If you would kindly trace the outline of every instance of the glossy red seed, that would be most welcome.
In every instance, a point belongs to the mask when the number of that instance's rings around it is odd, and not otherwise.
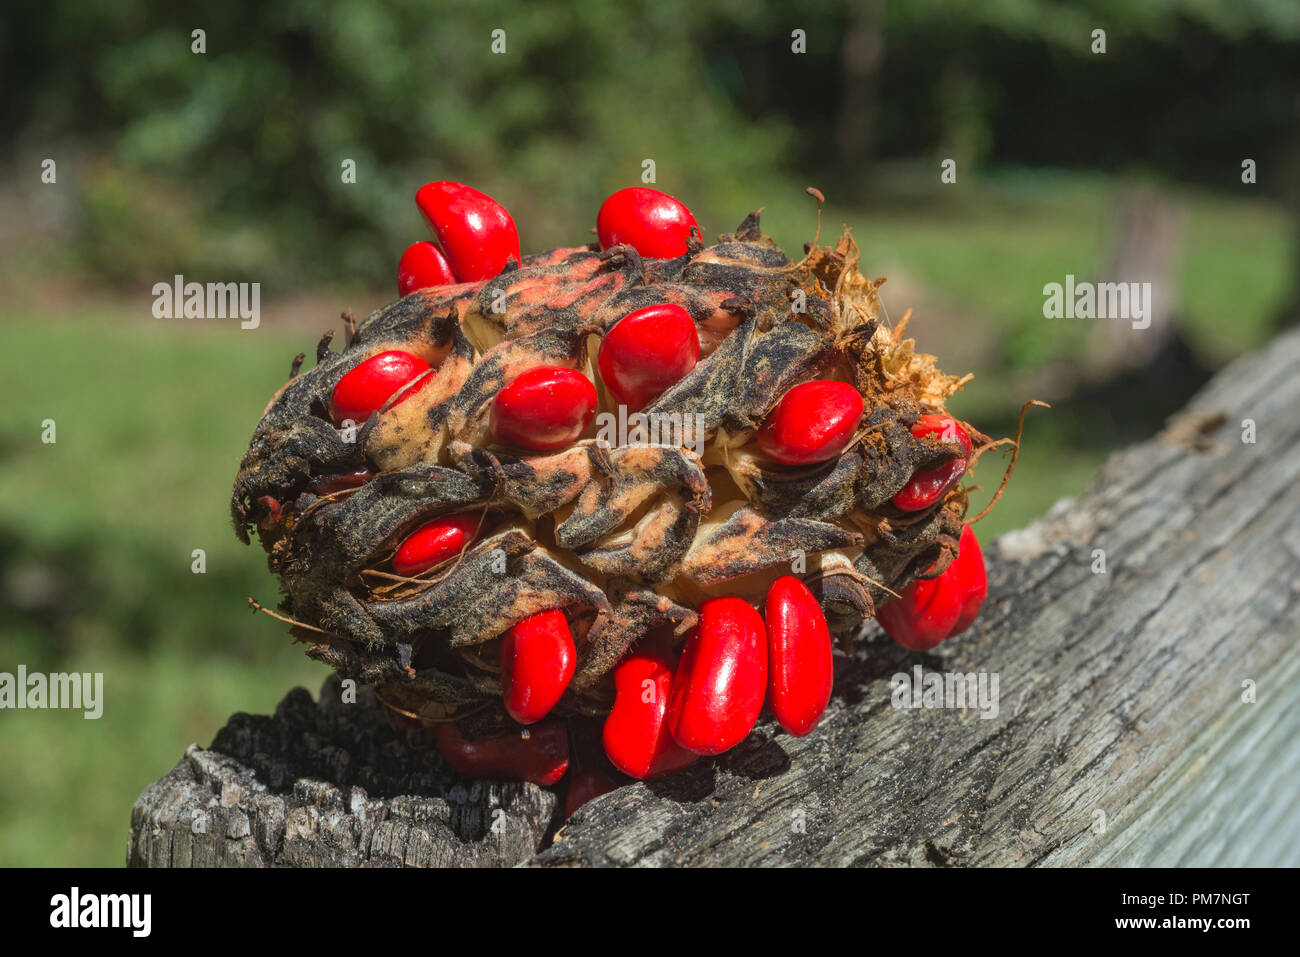
[[[546,786],[556,783],[567,771],[569,764],[569,745],[567,731],[562,721],[550,720],[525,729],[507,731],[496,735],[471,740],[465,738],[453,723],[438,724],[434,731],[434,738],[440,754],[450,768],[469,777],[504,780],[522,780]]]
[[[961,600],[961,613],[948,636],[952,637],[965,631],[973,624],[987,595],[987,577],[984,559],[973,529],[969,526],[964,526],[959,541],[959,554],[944,573],[953,575],[953,582]]]
[[[662,303],[635,310],[616,323],[602,341],[598,353],[598,365],[602,379],[615,401],[628,407],[629,411],[638,411],[690,372],[699,360],[700,346],[695,324],[686,310],[678,304]]]
[[[904,647],[917,651],[929,650],[947,638],[961,633],[973,623],[987,594],[987,579],[983,557],[973,530],[967,525],[960,535],[958,554],[941,575],[931,580],[918,580],[901,591],[899,597],[888,602],[877,611],[877,618],[888,635]]]
[[[466,185],[448,181],[440,181],[423,185],[416,193],[416,204],[436,234],[453,273],[463,283],[491,278],[500,274],[509,261],[521,262],[519,238],[513,219],[503,206],[482,192]]]
[[[696,754],[681,747],[672,737],[666,719],[673,679],[673,661],[667,650],[657,642],[643,642],[614,667],[615,701],[603,728],[603,743],[607,757],[616,768],[634,778],[647,779],[681,769],[698,759]]]
[[[359,364],[343,376],[333,390],[330,401],[330,415],[337,425],[348,419],[359,425],[363,423],[405,385],[430,369],[429,364],[417,356],[401,350],[391,350],[372,356]],[[404,395],[397,401],[404,401],[410,395]],[[420,387],[432,380],[432,375]]]
[[[688,208],[678,200],[666,193],[646,187],[631,187],[615,192],[602,204],[597,217],[597,231],[600,247],[606,249],[622,244],[632,245],[643,257],[661,259],[674,258],[687,252],[687,239],[691,237],[692,226],[698,230],[698,224]]]
[[[399,296],[404,296],[419,289],[443,285],[455,284],[457,280],[441,250],[434,243],[427,241],[419,241],[408,247],[404,252],[399,262],[397,274]]]
[[[809,589],[797,577],[785,576],[772,583],[766,596],[765,619],[768,642],[768,700],[778,721],[787,732],[796,736],[806,735],[815,727],[829,702],[833,683],[833,658],[830,632],[822,609]]]
[[[586,769],[574,774],[568,784],[563,813],[563,817],[566,821],[577,809],[600,795],[615,790],[619,785],[610,775],[598,769]]]
[[[505,710],[514,720],[522,724],[532,724],[546,716],[560,699],[574,673],[576,662],[575,644],[563,610],[553,609],[530,616],[511,627],[501,639],[501,677]]]
[[[440,517],[422,525],[407,537],[397,549],[392,562],[394,573],[404,576],[415,576],[458,555],[473,538],[479,523],[479,514],[463,514]]]
[[[762,708],[767,685],[767,649],[764,622],[752,606],[738,598],[727,597],[708,600],[700,607],[698,624],[688,638],[672,686],[668,715],[669,728],[678,744],[696,753],[710,755],[724,752],[744,739],[754,725]]]
[[[934,579],[916,581],[902,590],[897,598],[892,599],[877,610],[876,618],[890,638],[909,650],[926,651],[936,646],[949,635],[961,614],[962,604],[959,596],[949,580],[941,576]]]
[[[953,460],[931,469],[917,470],[905,486],[892,499],[894,505],[904,511],[916,511],[929,507],[942,498],[958,481],[965,472],[972,452],[971,440],[966,430],[952,416],[933,414],[919,416],[911,431],[916,438],[934,437],[946,443],[956,443],[962,450],[962,454]]]
[[[593,420],[597,405],[597,393],[591,381],[579,371],[557,366],[541,366],[524,372],[497,393],[492,402],[490,413],[490,429],[496,441],[536,451],[552,451],[569,445],[583,433]]]
[[[757,434],[758,445],[768,455],[782,464],[797,466],[824,462],[837,456],[852,439],[861,420],[864,410],[863,398],[851,384],[831,380],[816,380],[795,386],[787,391],[768,416]]]

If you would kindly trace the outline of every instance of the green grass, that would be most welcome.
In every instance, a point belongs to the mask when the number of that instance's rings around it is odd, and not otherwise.
[[[827,205],[821,241],[832,241],[847,222],[861,250],[863,272],[876,277],[898,268],[943,296],[972,328],[955,334],[985,337],[1008,368],[1031,368],[1053,360],[1068,361],[1097,325],[1043,319],[1043,285],[1073,274],[1079,279],[1125,279],[1098,275],[1106,262],[1119,205],[1136,195],[1159,187],[1098,176],[1037,171],[1011,171],[960,187],[939,185],[917,190],[914,201],[858,211]],[[1292,292],[1295,234],[1284,212],[1246,192],[1240,197],[1184,190],[1165,190],[1176,209],[1179,237],[1174,299],[1193,347],[1214,363],[1260,346],[1269,338],[1275,318]],[[764,212],[764,227],[791,254],[811,237],[814,220],[811,201],[796,195],[781,197]],[[914,329],[923,333],[926,315],[917,314]]]
[[[269,713],[294,683],[318,691],[324,670],[304,657],[274,625],[246,623],[246,634],[227,641],[242,647],[238,656],[227,656],[223,647],[204,653],[183,646],[153,648],[146,654],[110,648],[77,655],[61,667],[104,675],[103,716],[90,721],[77,711],[17,711],[4,713],[0,749],[0,866],[120,866],[125,862],[131,805],[145,787],[172,768],[190,742],[206,746],[232,712]],[[31,671],[38,667],[30,657],[23,659]]]
[[[1273,332],[1272,321],[1293,292],[1296,237],[1283,217],[1275,210],[1258,203],[1246,203],[1215,197],[1199,197],[1185,206],[1185,239],[1179,274],[1180,299],[1192,339],[1210,356],[1222,360],[1261,346]]]
[[[3,711],[0,720],[0,865],[122,864],[131,803],[145,786],[168,770],[191,741],[206,745],[233,710],[268,711],[294,683],[317,688],[325,672],[291,645],[282,625],[247,610],[246,595],[274,600],[277,591],[260,549],[241,546],[234,537],[226,505],[235,467],[269,393],[282,381],[299,339],[220,322],[204,328],[117,314],[8,319],[5,324],[9,411],[0,426],[6,466],[0,473],[0,535],[4,535],[5,625],[0,643],[0,669],[103,671],[105,710],[98,721],[67,711]],[[55,593],[45,605],[11,608],[32,581]],[[41,444],[41,422],[55,420],[57,443]],[[206,550],[207,574],[193,574],[191,552]]]
[[[132,802],[142,789],[173,766],[190,742],[208,743],[230,712],[268,712],[295,683],[316,689],[326,673],[291,644],[282,625],[247,611],[245,596],[273,599],[277,593],[260,548],[239,545],[230,528],[227,502],[235,468],[268,396],[285,379],[291,355],[315,342],[310,332],[278,329],[270,307],[261,329],[243,332],[236,323],[154,320],[144,299],[132,311],[91,305],[4,317],[6,415],[0,419],[0,611],[0,669],[103,671],[106,713],[96,722],[73,712],[0,711],[0,865],[121,864]],[[853,222],[868,271],[878,275],[893,263],[955,314],[934,319],[943,333],[935,352],[984,356],[974,384],[954,400],[954,410],[990,431],[1009,426],[1023,397],[1005,387],[1002,375],[1068,355],[1091,330],[1085,323],[1066,330],[1041,318],[1043,282],[1090,272],[1105,253],[1117,188],[1095,177],[1023,176],[1011,183],[992,179],[957,202],[935,200],[862,212],[828,209],[823,240],[834,239],[841,221]],[[1178,276],[1181,311],[1197,349],[1218,360],[1261,345],[1289,289],[1292,235],[1280,214],[1253,201],[1180,193],[1184,231]],[[1086,447],[1066,441],[1060,414],[1035,410],[1028,420],[1024,450],[1008,494],[979,529],[983,539],[1036,518],[1060,497],[1079,494],[1115,439],[1100,421]],[[814,205],[793,188],[768,206],[763,225],[792,254],[812,235]],[[1005,459],[991,456],[979,470],[978,508],[997,485]],[[191,573],[191,552],[206,549],[207,574]],[[57,423],[57,444],[41,444],[41,422]],[[928,315],[919,312],[913,329],[924,337]]]

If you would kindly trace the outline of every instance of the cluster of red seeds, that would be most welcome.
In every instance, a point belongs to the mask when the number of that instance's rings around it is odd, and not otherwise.
[[[787,575],[769,586],[762,615],[744,599],[724,597],[706,601],[677,661],[669,645],[644,640],[613,669],[616,698],[603,730],[604,750],[614,767],[635,778],[651,778],[727,750],[748,736],[766,702],[788,734],[805,735],[814,728],[829,702],[833,679],[831,633],[817,600],[799,579]],[[529,731],[467,741],[451,723],[438,726],[434,739],[450,766],[477,777],[512,777],[551,785],[564,775],[570,760],[564,724],[546,718],[565,692],[577,664],[574,638],[562,609],[552,609],[518,622],[502,638],[500,659],[504,709]],[[464,184],[437,181],[420,188],[415,200],[439,242],[417,241],[401,257],[397,283],[402,296],[425,287],[489,279],[520,258],[518,234],[511,215],[492,198]],[[598,371],[611,394],[631,411],[640,410],[693,369],[701,353],[695,325],[681,305],[662,303],[638,309],[617,323],[598,347]],[[560,449],[577,439],[592,422],[598,403],[595,385],[577,369],[544,365],[517,376],[495,396],[489,416],[494,440],[535,452]],[[927,650],[971,625],[987,592],[983,559],[972,529],[963,528],[958,555],[938,577],[918,580],[881,608],[877,616],[886,633],[908,649]],[[755,437],[762,451],[783,465],[804,466],[835,459],[852,439],[864,414],[863,398],[848,382],[817,380],[795,385],[778,402]],[[601,249],[626,244],[648,259],[683,255],[699,226],[686,206],[667,194],[648,188],[626,188],[607,198],[596,219]],[[430,383],[435,373],[423,359],[401,350],[371,357],[342,377],[331,396],[330,413],[336,422],[362,422],[396,395],[399,403]],[[902,511],[926,510],[949,492],[968,468],[973,446],[965,428],[949,415],[921,415],[911,432],[957,445],[962,454],[938,468],[918,470],[891,501]],[[449,515],[424,524],[400,543],[392,562],[396,574],[413,577],[454,558],[473,542],[479,523],[474,515]],[[569,805],[614,786],[608,775],[590,769],[571,788]]]

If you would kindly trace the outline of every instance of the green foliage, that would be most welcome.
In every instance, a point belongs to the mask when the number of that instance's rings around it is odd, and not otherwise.
[[[208,2],[180,17],[171,3],[139,0],[127,5],[135,16],[68,16],[52,22],[46,43],[92,50],[87,90],[69,91],[66,76],[53,86],[76,101],[97,100],[97,135],[112,135],[108,170],[92,178],[87,196],[86,246],[102,251],[92,262],[110,275],[155,275],[157,258],[141,264],[125,245],[162,254],[168,269],[234,267],[296,282],[388,278],[403,246],[428,234],[410,200],[420,183],[439,178],[470,180],[509,206],[521,226],[525,248],[541,248],[585,239],[574,225],[593,219],[597,198],[641,178],[643,159],[654,159],[660,188],[706,198],[697,211],[705,218],[767,185],[789,132],[782,123],[748,122],[716,91],[690,39],[699,26],[699,5],[677,0],[647,5],[638,18],[617,5],[392,2],[282,3],[246,7]],[[174,235],[193,206],[205,236]],[[57,109],[34,119],[35,126],[59,129],[70,119]],[[206,29],[207,54],[191,53],[190,27]],[[356,161],[356,183],[342,183],[341,163]],[[493,30],[504,30],[505,53],[492,53]]]
[[[0,108],[0,140],[31,150],[73,149],[82,207],[77,236],[85,264],[98,275],[125,283],[183,271],[262,281],[276,289],[312,287],[325,279],[388,284],[401,249],[427,233],[410,200],[417,186],[436,177],[468,180],[503,201],[515,213],[526,249],[581,242],[601,196],[640,180],[643,159],[656,160],[657,185],[686,199],[712,233],[731,229],[757,196],[773,201],[783,184],[815,183],[834,199],[880,198],[879,159],[902,156],[956,157],[964,170],[987,161],[1102,166],[1133,162],[1224,183],[1246,142],[1265,166],[1296,146],[1294,104],[1300,7],[1288,0],[1238,2],[997,0],[978,3],[826,0],[793,8],[780,0],[702,4],[681,0],[486,2],[343,0],[326,5],[299,0],[243,5],[204,0],[181,9],[163,0],[121,0],[113,4],[20,5],[0,39],[0,78],[12,95]],[[1104,61],[1089,52],[1091,30],[1106,28],[1110,45]],[[205,30],[206,54],[191,53],[193,29]],[[791,33],[804,31],[807,53],[791,53]],[[356,162],[356,183],[342,183],[341,162]],[[504,31],[505,53],[493,53],[494,31]],[[1105,122],[1105,135],[1093,135],[1088,121]]]

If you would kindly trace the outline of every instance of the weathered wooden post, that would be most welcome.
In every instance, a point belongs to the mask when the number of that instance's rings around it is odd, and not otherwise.
[[[244,865],[903,864],[926,865],[1300,865],[1300,407],[1300,331],[1219,373],[1159,437],[1113,455],[1084,495],[989,547],[990,599],[974,630],[934,654],[915,656],[878,637],[838,663],[835,698],[820,728],[794,740],[766,724],[734,752],[665,780],[624,787],[585,806],[560,829],[552,793],[530,785],[470,784],[445,772],[435,754],[410,750],[386,725],[372,701],[343,706],[328,682],[320,704],[296,689],[271,717],[234,716],[207,751],[193,746],[171,773],[145,790],[134,806],[128,863],[145,866]],[[997,676],[997,708],[895,708],[893,675],[911,676],[918,664],[927,672]]]

